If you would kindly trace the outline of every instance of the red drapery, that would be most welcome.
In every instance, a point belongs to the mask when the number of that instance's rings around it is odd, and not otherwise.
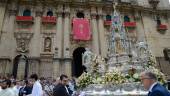
[[[81,19],[83,18],[74,18],[73,21],[73,39],[78,40],[90,40],[91,38],[90,27],[89,20],[85,18]]]

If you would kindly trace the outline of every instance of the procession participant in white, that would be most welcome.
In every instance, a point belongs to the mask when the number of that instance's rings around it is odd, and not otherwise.
[[[33,89],[31,95],[32,96],[42,96],[43,95],[42,84],[41,86],[39,79],[38,81],[38,77],[37,74],[32,74],[30,77],[30,79],[34,82]]]

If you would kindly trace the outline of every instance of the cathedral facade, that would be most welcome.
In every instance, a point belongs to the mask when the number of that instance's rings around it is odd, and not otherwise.
[[[130,39],[133,42],[146,42],[151,50],[154,56],[160,58],[164,58],[163,50],[169,48],[170,48],[170,6],[168,0],[1,0],[0,3],[0,60],[0,75],[11,74],[15,77],[23,78],[28,76],[33,73],[36,73],[40,75],[40,77],[57,77],[61,74],[66,74],[70,76],[80,76],[83,71],[82,62],[82,55],[88,47],[93,53],[100,55],[105,58],[109,57],[108,56],[109,46],[109,32],[112,30],[111,25],[112,15],[114,11],[113,5],[117,4],[116,8],[121,15],[122,21]]]

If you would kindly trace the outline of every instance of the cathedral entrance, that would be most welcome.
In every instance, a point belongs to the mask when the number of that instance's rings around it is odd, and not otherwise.
[[[85,51],[85,48],[83,47],[79,47],[75,49],[73,53],[73,57],[72,68],[72,75],[76,77],[79,77],[83,72],[84,70],[85,72],[85,68],[82,64],[82,55]]]

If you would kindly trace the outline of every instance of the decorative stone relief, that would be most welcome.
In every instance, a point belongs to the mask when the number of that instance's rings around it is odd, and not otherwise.
[[[43,9],[42,5],[38,5],[40,6],[36,6],[36,16],[42,16],[43,10]]]
[[[66,50],[65,55],[64,53],[65,57],[69,58],[70,56],[70,49],[68,48],[64,49]]]
[[[33,33],[27,33],[15,32],[14,35],[15,39],[16,37],[17,47],[17,51],[23,53],[25,53],[29,51],[29,43],[33,35]]]
[[[54,58],[58,58],[58,48],[55,48],[54,57]]]

